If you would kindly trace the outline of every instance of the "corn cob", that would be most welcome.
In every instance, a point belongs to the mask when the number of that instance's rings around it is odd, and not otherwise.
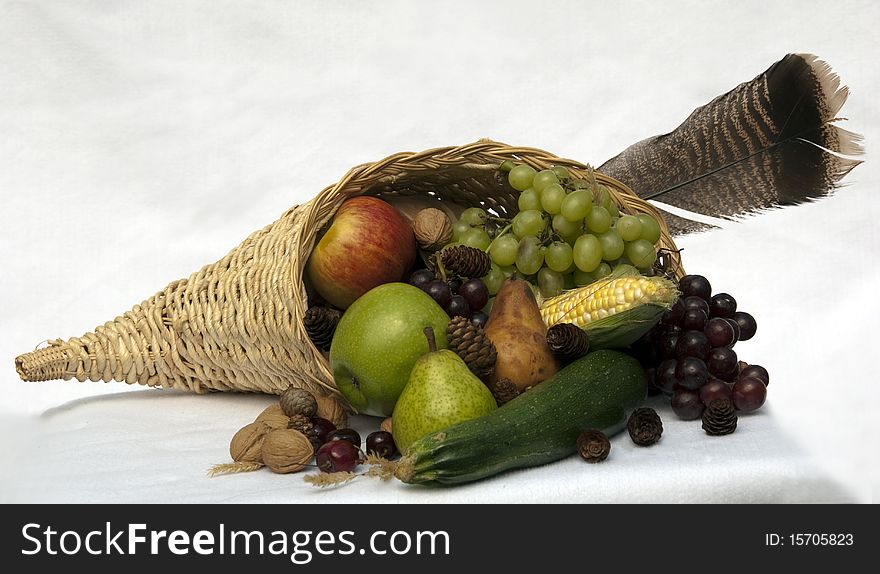
[[[645,277],[638,275],[627,275],[610,277],[564,293],[543,302],[540,308],[541,314],[548,327],[561,323],[572,323],[585,330],[590,337],[591,348],[621,347],[631,344],[652,327],[677,298],[678,292],[674,283],[662,277]]]
[[[572,323],[582,328],[593,321],[622,312],[639,305],[651,303],[663,305],[670,303],[670,295],[675,295],[675,285],[661,277],[625,276],[609,280],[601,280],[589,285],[569,291],[545,301],[540,309],[543,318],[548,327],[563,322]]]

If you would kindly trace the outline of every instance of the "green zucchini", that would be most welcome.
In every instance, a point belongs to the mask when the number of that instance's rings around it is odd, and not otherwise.
[[[485,416],[466,421],[421,438],[411,445],[397,466],[395,476],[404,482],[455,484],[478,480],[510,469],[534,466],[561,459],[576,451],[576,438],[583,429],[598,428],[610,436],[624,428],[628,412],[643,402],[647,394],[646,375],[637,360],[621,352],[609,350],[599,350],[579,359],[560,371],[553,377]]]

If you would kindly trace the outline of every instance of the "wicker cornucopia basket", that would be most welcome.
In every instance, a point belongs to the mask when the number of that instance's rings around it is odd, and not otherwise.
[[[126,313],[78,338],[49,340],[49,346],[17,357],[14,366],[25,382],[75,378],[80,381],[118,381],[201,392],[213,390],[280,394],[292,384],[323,394],[337,394],[326,356],[314,347],[304,331],[302,319],[308,306],[308,291],[303,279],[303,269],[319,234],[345,199],[362,194],[376,195],[392,203],[409,219],[424,206],[438,206],[453,214],[478,204],[504,217],[516,212],[517,196],[498,167],[506,158],[542,169],[555,165],[567,166],[574,178],[593,178],[609,187],[622,212],[648,212],[661,223],[660,247],[678,255],[660,212],[618,181],[595,172],[583,164],[532,148],[514,147],[488,140],[463,146],[432,149],[417,153],[399,153],[376,162],[357,166],[306,204],[289,209],[274,223],[252,234],[222,259],[199,270],[187,278],[175,281]],[[682,275],[680,259],[672,258],[672,273]]]

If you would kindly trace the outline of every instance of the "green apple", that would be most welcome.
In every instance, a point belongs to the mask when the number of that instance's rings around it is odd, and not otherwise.
[[[436,334],[438,348],[447,348],[446,329],[449,318],[437,302],[419,288],[404,283],[388,283],[372,289],[356,300],[345,312],[336,329],[330,349],[330,363],[337,388],[359,413],[380,416],[391,416],[397,400],[407,383],[412,369],[417,360],[429,350],[424,331],[425,327],[431,326]]]

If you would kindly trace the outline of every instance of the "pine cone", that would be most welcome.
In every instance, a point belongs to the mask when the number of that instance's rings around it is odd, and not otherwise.
[[[567,361],[572,361],[585,355],[589,350],[590,344],[588,334],[582,329],[571,323],[559,323],[549,328],[547,334],[547,342],[549,347],[552,352]]]
[[[457,245],[444,249],[439,253],[440,259],[445,269],[449,272],[456,275],[467,278],[479,278],[485,276],[489,271],[491,267],[491,261],[488,255],[479,249],[463,245]]]
[[[307,436],[312,432],[313,428],[310,417],[301,414],[291,417],[287,427],[289,429],[297,430]]]
[[[730,434],[735,431],[737,424],[737,417],[734,405],[729,399],[714,399],[705,410],[702,417],[702,427],[708,435],[717,436]]]
[[[307,334],[317,349],[323,351],[329,351],[335,329],[341,317],[341,312],[332,308],[320,306],[315,306],[308,309],[305,314],[303,322]]]
[[[594,429],[590,429],[582,432],[577,439],[577,448],[580,455],[586,462],[593,463],[601,462],[607,458],[611,449],[611,445],[607,436],[601,431]]]
[[[501,406],[506,403],[515,398],[520,394],[518,387],[508,378],[501,378],[489,386],[489,388],[495,398],[497,405]]]
[[[467,317],[454,317],[447,325],[447,338],[449,349],[455,352],[478,377],[488,377],[494,370],[497,354],[495,348],[491,341],[485,334],[483,328],[474,326]]]
[[[642,446],[649,446],[654,444],[659,441],[663,430],[662,422],[659,416],[653,408],[643,407],[633,411],[629,418],[627,425],[627,429],[631,438],[635,444]]]
[[[303,415],[296,415],[291,417],[287,427],[289,429],[297,430],[298,431],[308,438],[315,451],[322,445],[318,437],[317,428],[312,424],[311,419]]]
[[[308,418],[314,416],[317,410],[317,403],[313,394],[309,390],[291,386],[280,396],[279,403],[283,413],[289,417],[293,417],[297,415],[302,415]]]

